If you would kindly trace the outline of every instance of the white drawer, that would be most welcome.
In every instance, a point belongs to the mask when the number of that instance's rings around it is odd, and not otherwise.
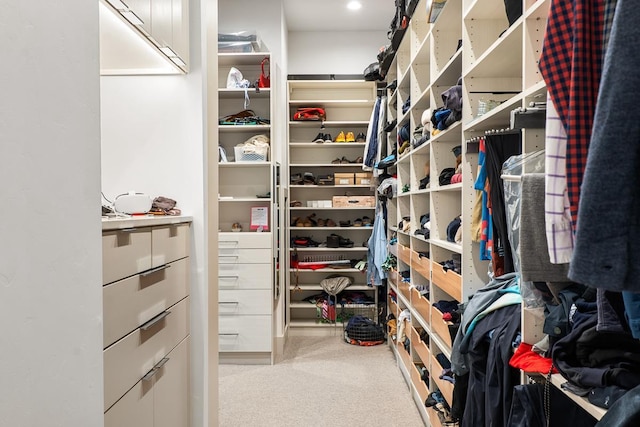
[[[218,271],[218,283],[219,289],[271,289],[272,275],[272,268],[271,264],[224,264],[220,263]]]
[[[137,229],[136,228],[102,232],[103,274],[103,284],[110,283],[133,275],[137,273],[151,268],[151,232],[149,228],[143,228]]]
[[[268,232],[256,233],[258,232],[252,233],[221,232],[219,235],[219,240],[218,244],[219,248],[272,248],[272,233]]]
[[[156,267],[185,257],[189,255],[189,234],[190,228],[189,224],[175,224],[163,226],[155,227],[152,230],[152,267]]]
[[[169,264],[164,269],[145,272],[108,285],[103,287],[103,316],[104,320],[103,347],[106,347],[159,314],[189,294],[189,258],[185,258]]]
[[[220,316],[219,321],[219,352],[267,352],[271,351],[272,345],[272,320],[271,316],[250,316],[237,315],[233,316]]]
[[[148,373],[149,373],[156,364],[183,339],[189,334],[189,299],[188,297],[168,309],[169,314],[161,320],[143,330],[144,325],[106,349],[103,353],[104,357],[104,408],[107,409],[112,405],[129,389]]]
[[[241,314],[258,315],[270,315],[272,311],[272,294],[270,290],[219,290],[219,313],[221,316],[228,315],[237,315]]]
[[[249,249],[227,248],[220,248],[218,254],[219,260],[219,264],[235,264],[258,263],[269,263],[272,261],[271,256],[271,249]]]
[[[153,418],[154,403],[152,385],[152,381],[143,381],[141,380],[104,414],[104,427],[154,427]]]

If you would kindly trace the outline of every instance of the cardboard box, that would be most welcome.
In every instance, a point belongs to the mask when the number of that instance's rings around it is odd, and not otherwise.
[[[373,177],[372,173],[368,172],[364,172],[360,173],[355,173],[355,185],[371,185],[373,181]]]
[[[333,207],[375,207],[375,196],[333,196]]]
[[[355,177],[354,173],[334,173],[334,178],[335,184],[336,186],[343,185],[354,185],[355,183]]]

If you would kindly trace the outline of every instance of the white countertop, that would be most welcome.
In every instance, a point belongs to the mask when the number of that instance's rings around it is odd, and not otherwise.
[[[136,216],[126,218],[118,217],[110,218],[102,217],[102,231],[140,227],[155,226],[192,222],[193,218],[190,216],[170,216],[148,215]]]

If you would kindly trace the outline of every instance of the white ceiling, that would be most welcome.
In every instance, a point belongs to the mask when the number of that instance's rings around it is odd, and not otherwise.
[[[363,6],[359,11],[348,10],[346,6],[350,0],[283,0],[288,29],[290,31],[386,31],[394,16],[395,4],[394,0],[360,0]]]

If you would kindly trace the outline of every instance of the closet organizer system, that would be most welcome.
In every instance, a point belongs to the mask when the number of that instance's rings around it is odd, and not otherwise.
[[[428,141],[416,147],[412,146],[397,156],[397,163],[387,171],[398,176],[398,195],[388,201],[388,222],[389,252],[397,256],[397,268],[388,274],[388,314],[398,318],[405,309],[410,313],[405,332],[410,344],[406,348],[401,342],[389,340],[402,374],[408,384],[425,423],[437,426],[443,422],[434,406],[425,407],[425,400],[435,391],[440,391],[448,406],[453,406],[453,385],[447,365],[456,355],[452,354],[456,329],[449,316],[443,316],[441,301],[464,303],[489,281],[489,261],[482,260],[481,251],[485,249],[472,235],[472,218],[478,194],[474,188],[483,154],[479,152],[479,140],[488,135],[515,136],[511,154],[530,153],[546,148],[544,128],[525,128],[517,132],[509,131],[512,110],[546,100],[546,87],[538,65],[544,39],[550,0],[524,0],[522,14],[510,23],[502,0],[447,0],[434,22],[429,23],[427,0],[419,1],[386,75],[386,83],[398,82],[388,90],[387,123],[397,119],[397,125],[388,135],[388,153],[397,147],[397,134],[407,122],[410,133],[421,125],[423,112],[444,106],[441,94],[461,81],[462,108],[461,119],[432,135]],[[543,319],[539,309],[522,308],[521,315],[522,342],[533,344],[541,340]],[[555,374],[550,383],[598,420],[605,412],[582,398],[559,389],[565,379]],[[438,177],[445,168],[455,168],[458,146],[461,153],[461,182],[441,186]],[[463,232],[456,242],[447,230],[450,223],[459,215]],[[429,213],[430,233],[427,238],[416,231],[422,228],[420,218]],[[431,183],[421,190],[420,182],[428,173]],[[517,382],[527,383],[531,378],[523,373]]]
[[[356,312],[377,320],[377,290],[367,284],[366,276],[355,264],[366,259],[367,249],[366,244],[371,234],[375,208],[374,183],[369,173],[363,173],[362,164],[365,142],[357,135],[366,133],[376,97],[376,85],[372,82],[348,80],[288,80],[289,139],[288,146],[289,181],[287,270],[289,287],[286,320],[288,332],[296,334],[318,334],[335,333],[335,328],[343,326],[345,320]],[[321,282],[331,276],[348,276],[351,284],[343,291],[329,301]],[[306,107],[318,107],[324,110],[326,117],[322,120],[294,120],[297,109]]]
[[[272,141],[273,88],[227,88],[227,77],[232,67],[237,68],[245,79],[255,81],[260,74],[263,60],[271,58],[269,52],[218,53],[218,92],[220,121],[218,127],[219,146],[223,148],[226,159],[219,158],[219,268],[218,272],[219,294],[219,350],[221,363],[273,363],[274,351],[274,306],[277,295],[279,246],[277,218],[279,214],[277,177],[279,165],[275,162],[277,146]],[[269,140],[269,147],[265,150],[244,149],[243,145],[257,136],[263,141]],[[262,120],[223,120],[228,116],[248,109]],[[265,74],[272,75],[265,60]]]

